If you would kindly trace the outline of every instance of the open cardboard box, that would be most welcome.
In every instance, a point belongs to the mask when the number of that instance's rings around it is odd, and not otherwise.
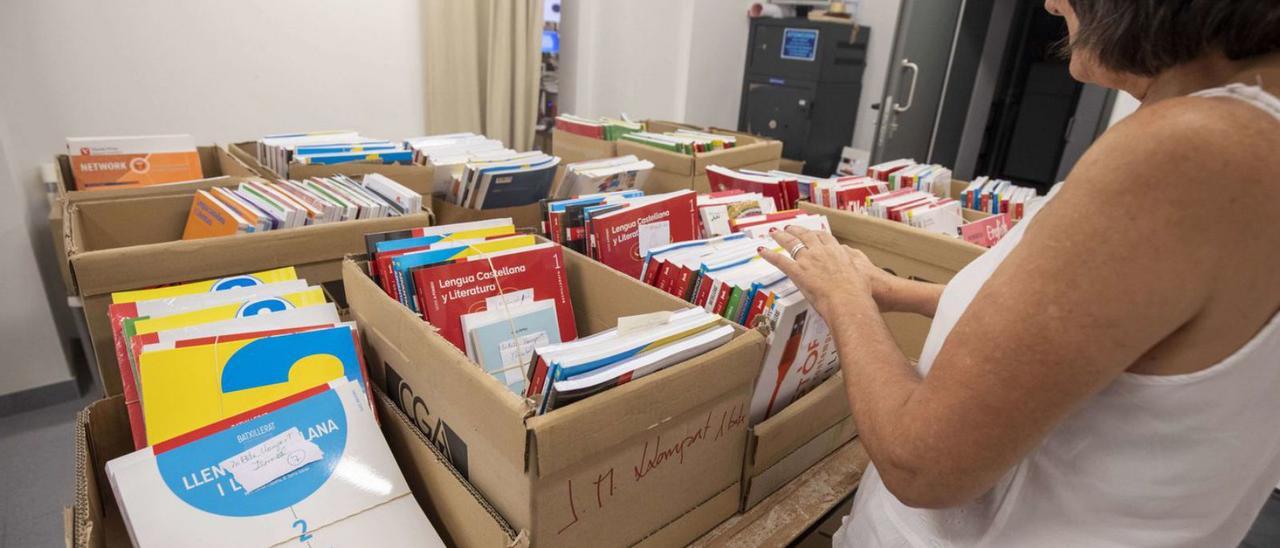
[[[113,292],[206,279],[295,265],[299,275],[316,285],[341,278],[341,260],[345,254],[365,252],[364,234],[430,225],[428,213],[389,218],[359,220],[197,240],[181,240],[194,192],[192,188],[180,193],[97,201],[66,202],[64,235],[72,280],[81,299],[106,396],[122,393],[110,326],[106,313]]]
[[[777,414],[754,426],[749,438],[744,466],[742,510],[746,511],[855,436],[856,430],[851,417],[841,374],[837,373]],[[986,250],[966,242],[894,222],[801,202],[800,208],[808,212],[827,216],[834,236],[842,243],[863,251],[877,265],[901,277],[944,284],[962,268]],[[888,313],[885,318],[892,334],[906,356],[914,361],[918,359],[930,326],[930,320],[921,316],[902,313]]]
[[[741,329],[728,344],[675,366],[541,416],[531,416],[529,404],[480,369],[424,321],[384,293],[367,275],[365,263],[348,260],[343,264],[344,283],[352,312],[362,330],[372,382],[384,389],[428,439],[441,448],[462,477],[535,546],[593,546],[638,544],[683,545],[730,516],[739,507],[742,458],[746,443],[746,413],[765,342],[758,332]],[[614,327],[618,317],[688,307],[686,303],[576,253],[565,253],[565,271],[581,336]]]
[[[515,547],[529,545],[470,485],[463,481],[447,459],[380,390],[375,389],[375,402],[384,435],[416,499],[447,543],[457,546]],[[77,414],[75,425],[75,472],[73,505],[67,509],[65,537],[67,546],[73,548],[125,547],[130,545],[128,534],[105,472],[105,463],[133,451],[128,419],[122,396],[116,396],[93,403]]]
[[[737,138],[735,148],[688,155],[681,154],[626,140],[617,140],[616,145],[616,155],[633,154],[654,163],[655,167],[646,180],[645,191],[650,194],[686,189],[692,189],[701,193],[709,192],[710,188],[705,171],[707,165],[716,165],[736,169],[749,169],[766,171],[778,168],[782,149],[782,142],[746,134],[712,128],[701,131],[733,135]],[[683,124],[652,120],[646,122],[647,131],[659,133],[673,131],[680,128],[699,129]]]
[[[436,224],[441,225],[511,217],[515,227],[522,232],[529,232],[540,233],[543,216],[540,203],[534,203],[521,206],[485,209],[474,209],[456,205],[443,199],[439,195],[431,197],[432,211],[435,216]]]
[[[617,141],[610,141],[583,136],[554,128],[552,132],[552,145],[551,154],[561,158],[561,164],[564,165],[584,161],[602,159],[618,156],[616,145]]]
[[[246,141],[229,144],[226,148],[230,154],[240,161],[265,177],[272,178],[304,179],[311,177],[324,177],[342,174],[357,179],[366,174],[375,173],[382,174],[427,197],[433,192],[434,169],[430,166],[374,163],[351,163],[327,165],[314,165],[291,163],[287,174],[279,174],[257,161],[257,141]]]
[[[51,205],[47,220],[60,270],[68,296],[75,296],[76,292],[70,273],[64,241],[64,201],[102,200],[190,191],[192,189],[220,186],[209,179],[224,177],[252,177],[258,174],[220,147],[211,145],[196,147],[200,157],[204,179],[195,181],[89,191],[75,190],[73,178],[68,155],[57,155],[55,172],[57,179],[55,203]]]

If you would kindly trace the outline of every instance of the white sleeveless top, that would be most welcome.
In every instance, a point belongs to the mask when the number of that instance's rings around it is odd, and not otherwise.
[[[1276,314],[1254,338],[1226,359],[1206,369],[1184,375],[1154,376],[1125,373],[1056,427],[1041,444],[1003,477],[991,491],[964,506],[940,510],[915,509],[903,505],[887,490],[873,465],[864,475],[850,515],[833,539],[836,546],[861,547],[1018,546],[1234,547],[1242,540],[1270,492],[1280,481],[1280,314]],[[1019,242],[1040,208],[1036,208],[995,246],[954,276],[943,292],[918,364],[921,374],[926,376],[947,336],[984,283]],[[1226,96],[1243,100],[1280,118],[1280,100],[1258,87],[1237,84],[1196,93],[1200,96]],[[1040,205],[1056,196],[1059,184]]]

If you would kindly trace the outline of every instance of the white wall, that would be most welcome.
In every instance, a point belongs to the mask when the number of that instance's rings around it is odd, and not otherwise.
[[[68,372],[52,332],[48,301],[61,306],[61,282],[52,261],[46,225],[47,202],[38,182],[38,167],[64,149],[66,136],[162,133],[191,133],[201,144],[249,139],[268,132],[314,129],[356,129],[373,136],[399,138],[424,132],[422,41],[418,0],[341,1],[337,0],[274,0],[267,2],[196,0],[119,0],[107,3],[60,0],[8,0],[0,4],[0,139],[7,165],[0,156],[0,191],[17,199],[0,200],[0,271],[5,305],[0,309],[0,348],[6,350],[0,371],[0,395],[67,379]],[[32,251],[41,259],[38,276]]]
[[[563,0],[561,75],[561,111],[586,116],[615,116],[622,111],[636,119],[654,118],[736,129],[749,26],[746,10],[750,2],[739,0],[651,0],[643,2],[624,0]],[[857,148],[871,149],[877,113],[869,107],[880,100],[884,88],[901,0],[880,0],[862,3],[859,21],[873,28],[859,104],[858,121],[850,142]]]

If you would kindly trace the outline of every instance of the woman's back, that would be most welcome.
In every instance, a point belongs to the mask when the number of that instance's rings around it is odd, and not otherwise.
[[[1196,161],[1204,167],[1164,186],[1167,191],[1224,198],[1198,206],[1221,216],[1223,227],[1202,227],[1234,238],[1186,242],[1205,247],[1203,257],[1222,271],[1193,319],[1146,351],[1123,375],[1079,405],[987,493],[960,507],[938,510],[912,509],[897,501],[873,470],[866,475],[851,517],[837,539],[847,546],[908,546],[961,545],[1216,546],[1237,543],[1280,476],[1280,301],[1280,254],[1275,252],[1280,238],[1280,171],[1265,151],[1280,152],[1280,100],[1262,88],[1236,84],[1159,104],[1110,139],[1147,140],[1159,151],[1162,139],[1180,139],[1166,131],[1170,125],[1211,138]],[[1030,231],[1061,230],[1075,223],[1110,223],[1116,230],[1166,219],[1197,223],[1195,214],[1179,216],[1166,199],[1121,218],[1092,219],[1085,205],[1124,188],[1072,187],[1055,189],[1045,206],[1020,224],[1001,243],[958,274],[943,292],[920,362],[921,373],[927,375],[951,331],[980,290]],[[1110,148],[1105,140],[1083,160],[1093,170],[1126,160],[1107,151],[1133,147],[1129,141]],[[1222,125],[1241,128],[1234,143],[1219,135]],[[1043,211],[1054,217],[1048,228],[1035,223]],[[1161,254],[1166,243],[1152,242],[1151,254]],[[1041,232],[1039,245],[1051,245],[1052,235]],[[1080,352],[1087,353],[1091,341],[1081,341]],[[1174,198],[1173,204],[1195,205]]]

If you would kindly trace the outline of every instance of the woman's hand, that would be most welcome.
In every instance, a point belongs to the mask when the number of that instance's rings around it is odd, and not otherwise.
[[[771,235],[792,257],[766,250],[761,251],[762,258],[783,271],[805,295],[807,299],[824,318],[829,317],[825,312],[828,307],[836,305],[842,299],[869,294],[875,301],[880,311],[896,311],[893,301],[894,287],[902,280],[876,266],[861,251],[839,244],[830,234],[792,226],[783,231],[775,232]],[[795,251],[801,242],[804,246]]]
[[[776,242],[792,256],[763,249],[760,251],[762,258],[779,269],[791,279],[818,313],[825,318],[832,319],[831,313],[844,302],[861,297],[874,299],[877,303],[891,292],[891,284],[896,278],[873,265],[861,252],[840,244],[830,234],[793,226],[772,234]]]

